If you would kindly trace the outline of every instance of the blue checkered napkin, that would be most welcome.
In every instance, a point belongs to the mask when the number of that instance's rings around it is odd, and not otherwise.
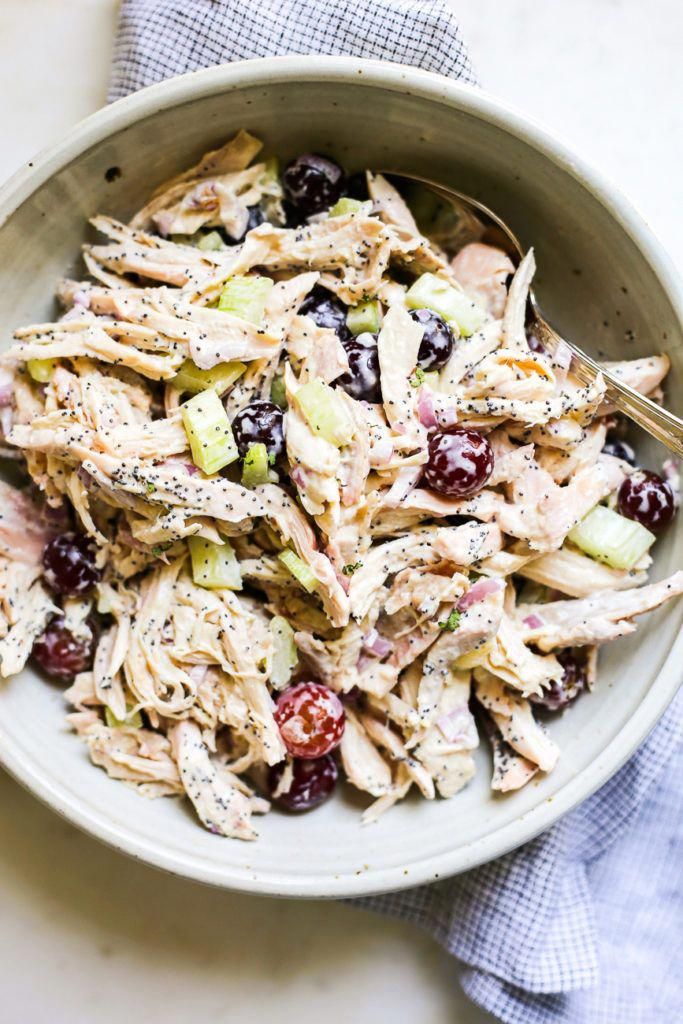
[[[541,837],[497,861],[450,880],[401,893],[355,901],[360,906],[410,920],[426,928],[456,959],[459,983],[473,1000],[508,1024],[673,1024],[683,1019],[680,953],[683,948],[683,786],[683,698],[677,700],[637,753],[605,787]],[[442,0],[122,0],[109,97],[114,99],[169,76],[232,60],[295,53],[345,54],[404,62],[472,83],[475,76],[454,15]]]

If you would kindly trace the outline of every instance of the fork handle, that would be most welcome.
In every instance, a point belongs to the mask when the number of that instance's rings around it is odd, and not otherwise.
[[[611,373],[574,344],[563,340],[572,353],[572,361],[574,372],[583,385],[590,383],[601,373],[606,386],[606,399],[629,418],[677,456],[683,457],[683,420],[638,392]],[[540,332],[547,337],[552,347],[561,340],[558,334],[544,322],[541,326],[547,329]]]

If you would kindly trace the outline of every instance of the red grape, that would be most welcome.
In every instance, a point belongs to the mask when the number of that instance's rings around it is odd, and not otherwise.
[[[455,341],[454,335],[450,327],[440,315],[426,308],[411,311],[410,315],[424,330],[418,353],[418,364],[424,371],[433,371],[441,369],[447,362],[451,354]]]
[[[93,635],[89,640],[78,639],[66,628],[63,617],[56,617],[49,623],[44,632],[34,643],[32,656],[48,675],[65,682],[71,682],[76,674],[88,670],[92,667],[95,643]]]
[[[275,802],[292,811],[303,812],[318,806],[330,797],[335,787],[338,777],[338,770],[334,759],[330,753],[319,758],[311,759],[294,759],[292,763],[293,777],[289,790],[276,797],[272,796],[276,790],[286,766],[286,761],[271,767],[268,774],[268,784],[271,795]]]
[[[460,429],[450,432],[436,432],[429,441],[429,455],[423,476],[427,486],[438,492],[456,497],[467,497],[479,491],[485,484],[493,471],[494,457],[490,444],[482,434],[470,429]]]
[[[326,686],[315,682],[301,682],[289,688],[278,697],[274,716],[287,751],[294,757],[308,759],[319,758],[333,749],[340,743],[344,731],[345,719],[344,709],[337,695]]]
[[[283,185],[286,198],[304,215],[309,216],[329,208],[340,198],[345,184],[345,177],[341,167],[329,158],[315,153],[306,153],[291,161],[283,172]]]
[[[624,480],[618,492],[618,510],[624,516],[638,522],[649,530],[656,533],[668,525],[673,518],[676,510],[674,496],[670,487],[658,474],[645,470],[638,470]]]
[[[556,655],[557,659],[563,667],[563,675],[561,681],[555,681],[540,695],[530,695],[530,701],[535,705],[552,712],[563,710],[572,703],[587,688],[587,664],[585,652],[580,649],[575,650],[568,648],[560,651]]]
[[[53,537],[46,545],[43,552],[43,563],[46,581],[55,592],[65,596],[82,596],[92,590],[101,577],[101,573],[95,563],[96,548],[93,542],[84,535],[70,532]]]
[[[251,445],[260,443],[265,444],[268,454],[277,460],[285,451],[283,422],[283,412],[278,406],[271,402],[263,400],[257,400],[252,402],[236,414],[232,423],[232,428],[239,453],[242,458],[246,456]]]

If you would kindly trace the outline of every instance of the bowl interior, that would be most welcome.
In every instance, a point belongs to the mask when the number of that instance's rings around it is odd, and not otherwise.
[[[0,313],[6,346],[13,327],[52,316],[54,283],[64,274],[80,276],[79,246],[88,235],[87,218],[102,211],[125,220],[159,183],[243,126],[263,139],[267,151],[285,160],[308,148],[332,153],[348,168],[379,167],[425,175],[477,196],[507,219],[525,243],[535,245],[539,269],[536,288],[543,308],[558,328],[592,353],[616,360],[666,350],[673,361],[667,399],[679,415],[683,410],[683,345],[666,265],[658,263],[657,249],[615,192],[609,197],[560,147],[487,98],[429,75],[354,61],[296,58],[202,72],[189,81],[157,87],[96,117],[5,193],[5,214],[25,195],[0,229],[0,258],[4,269]],[[361,828],[358,814],[365,801],[350,790],[305,819],[274,814],[259,820],[261,840],[253,844],[219,839],[200,829],[187,806],[171,800],[146,801],[90,765],[82,744],[65,728],[62,693],[28,671],[0,686],[0,735],[5,763],[18,777],[73,820],[121,848],[174,871],[233,888],[291,895],[348,895],[409,885],[470,867],[529,838],[608,776],[650,727],[673,693],[676,671],[669,654],[681,625],[681,608],[670,606],[651,616],[637,634],[602,651],[598,687],[550,727],[563,752],[555,773],[502,800],[490,794],[488,750],[479,749],[477,777],[452,801],[405,801],[373,826]],[[681,563],[682,532],[671,530],[658,546],[653,578],[659,578]],[[644,463],[655,469],[663,454],[642,435],[636,440]]]

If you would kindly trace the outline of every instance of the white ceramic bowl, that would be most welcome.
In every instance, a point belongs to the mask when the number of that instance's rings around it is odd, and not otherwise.
[[[666,349],[673,360],[668,399],[683,413],[682,289],[655,238],[620,193],[550,135],[488,95],[412,68],[343,58],[289,57],[221,66],[157,85],[93,115],[16,175],[0,194],[1,319],[7,344],[12,327],[51,315],[54,283],[66,270],[76,274],[87,218],[100,210],[125,219],[156,185],[243,126],[264,139],[269,150],[286,159],[309,148],[329,151],[350,169],[375,166],[423,174],[477,196],[507,219],[525,243],[535,243],[539,265],[538,290],[544,308],[559,328],[590,350],[615,359]],[[498,856],[538,834],[603,783],[645,737],[674,694],[681,675],[683,644],[679,632],[683,607],[679,603],[650,616],[635,636],[610,646],[601,656],[599,686],[550,728],[563,753],[555,773],[502,800],[490,794],[488,752],[480,748],[476,780],[451,801],[406,800],[371,828],[359,826],[361,800],[345,792],[311,815],[296,818],[274,813],[259,821],[261,841],[245,843],[218,838],[200,829],[188,805],[170,799],[148,802],[89,764],[84,746],[65,728],[62,694],[28,671],[0,686],[0,757],[14,776],[70,821],[126,853],[182,875],[237,890],[292,896],[349,896],[402,888],[456,873]],[[654,578],[681,566],[681,527],[658,544]],[[654,467],[663,453],[643,440],[643,451]]]

